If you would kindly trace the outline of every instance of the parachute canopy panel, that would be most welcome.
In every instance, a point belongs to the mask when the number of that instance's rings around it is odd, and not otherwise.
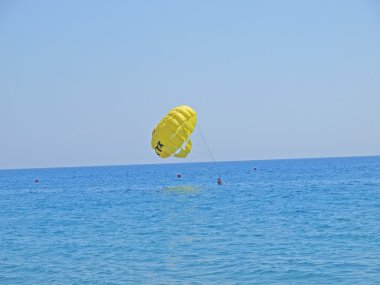
[[[185,158],[191,150],[192,144],[189,138],[194,130],[197,120],[197,116],[195,110],[190,107],[185,105],[181,105],[170,110],[167,114],[156,126],[153,130],[152,135],[151,146],[161,158],[166,158],[174,155],[174,157]]]

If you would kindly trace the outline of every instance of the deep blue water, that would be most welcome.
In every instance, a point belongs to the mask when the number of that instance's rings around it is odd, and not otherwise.
[[[380,284],[380,157],[362,157],[358,158],[341,158],[186,164],[13,170],[0,170],[0,284]],[[218,186],[215,179],[221,174],[224,185]],[[177,178],[176,173],[182,173],[182,178]]]

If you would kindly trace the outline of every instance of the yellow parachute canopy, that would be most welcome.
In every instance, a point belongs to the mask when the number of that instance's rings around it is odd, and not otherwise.
[[[191,150],[192,146],[191,140],[189,138],[194,130],[197,120],[196,112],[190,106],[181,105],[170,110],[166,116],[159,122],[153,130],[152,135],[151,146],[161,158],[166,158],[172,156],[181,158],[185,158]]]

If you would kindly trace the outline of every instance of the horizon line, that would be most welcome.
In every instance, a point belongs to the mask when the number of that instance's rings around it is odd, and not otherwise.
[[[284,158],[278,158],[258,159],[236,160],[207,161],[203,161],[195,162],[194,161],[188,162],[174,162],[152,163],[143,163],[121,164],[97,165],[65,166],[38,167],[14,168],[0,168],[0,171],[15,170],[41,170],[46,169],[81,168],[111,167],[132,166],[156,165],[182,164],[186,164],[209,163],[213,163],[236,162],[259,161],[287,160],[296,160],[319,159],[323,159],[346,158],[355,158],[376,157],[380,157],[380,154],[376,154],[372,155],[360,155],[338,156],[314,157],[306,157]]]

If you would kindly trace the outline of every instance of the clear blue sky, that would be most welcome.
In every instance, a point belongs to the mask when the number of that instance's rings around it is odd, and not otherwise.
[[[0,168],[15,168],[152,163],[168,162],[156,156],[150,145],[152,128],[170,108],[182,104],[190,105],[197,110],[201,128],[217,160],[243,160],[380,154],[380,1],[349,1],[111,1],[2,1],[0,3]],[[205,143],[196,132],[194,138],[194,156],[188,160],[211,160],[210,154],[199,151],[205,148]]]

